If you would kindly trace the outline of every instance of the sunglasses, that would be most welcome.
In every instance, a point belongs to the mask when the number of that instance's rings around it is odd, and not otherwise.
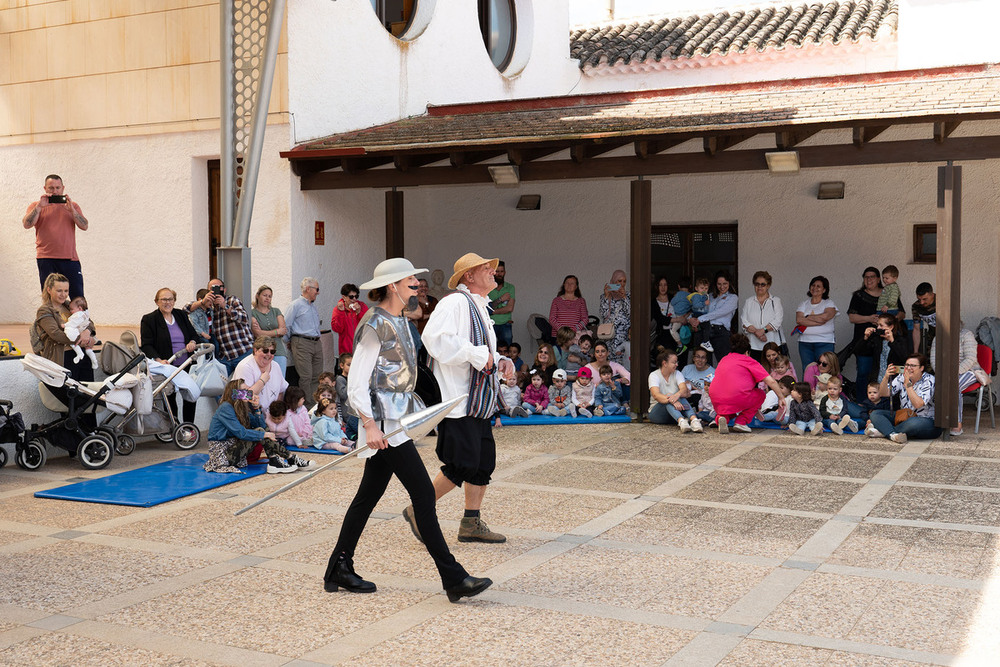
[[[818,363],[818,366],[828,367],[829,365],[829,363],[824,361],[820,361],[816,363]]]
[[[276,348],[259,348],[262,353],[273,355],[276,353]]]
[[[757,282],[759,283],[754,283],[754,286],[757,287],[767,287],[768,285],[767,283],[763,282]]]
[[[356,300],[359,296],[359,294],[357,293],[354,293],[346,295],[349,299]]]

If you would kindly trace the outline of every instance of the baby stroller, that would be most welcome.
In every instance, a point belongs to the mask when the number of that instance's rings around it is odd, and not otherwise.
[[[128,389],[136,384],[138,378],[128,373],[143,360],[141,355],[134,357],[117,375],[102,382],[82,383],[71,378],[68,369],[37,355],[26,354],[22,360],[23,367],[40,380],[39,391],[43,405],[54,412],[61,413],[55,421],[42,425],[32,424],[16,447],[15,462],[26,470],[35,470],[43,466],[47,459],[46,444],[51,444],[77,456],[84,468],[94,470],[106,467],[114,456],[115,436],[110,429],[98,427],[91,430],[86,427],[85,415],[103,407],[114,413],[125,414],[132,405],[132,393]]]
[[[116,453],[123,456],[131,454],[137,445],[134,437],[152,435],[162,442],[173,442],[179,449],[188,450],[197,446],[201,436],[200,429],[193,423],[179,422],[174,416],[166,399],[175,389],[174,380],[193,363],[200,358],[214,352],[213,344],[202,344],[178,367],[170,366],[178,355],[173,356],[163,365],[146,358],[139,371],[148,371],[149,382],[141,372],[139,382],[136,388],[132,407],[123,415],[110,412],[102,422],[100,428],[109,429],[114,433]],[[105,371],[116,371],[135,348],[134,333],[124,332],[119,344],[106,343],[102,352],[101,363]],[[153,391],[147,393],[151,385]]]
[[[14,443],[16,446],[22,444],[25,430],[23,419],[20,413],[11,413],[13,406],[12,401],[4,400],[0,400],[0,443]],[[6,465],[8,458],[7,451],[0,446],[0,468]]]

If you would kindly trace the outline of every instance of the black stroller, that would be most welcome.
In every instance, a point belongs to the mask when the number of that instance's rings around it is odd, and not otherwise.
[[[0,443],[13,443],[16,447],[21,445],[24,439],[25,427],[21,413],[11,413],[13,406],[12,401],[4,400],[0,400]],[[6,465],[8,459],[8,455],[6,450],[0,447],[0,468]]]

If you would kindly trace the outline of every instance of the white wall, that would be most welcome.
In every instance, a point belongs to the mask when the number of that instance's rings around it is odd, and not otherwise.
[[[88,232],[77,231],[77,241],[91,313],[96,324],[137,325],[141,315],[154,309],[154,292],[165,285],[177,290],[179,300],[189,300],[208,280],[207,159],[218,157],[218,132],[199,132],[13,146],[0,149],[0,208],[10,212],[0,256],[5,288],[0,295],[0,323],[31,322],[40,303],[33,230],[25,230],[19,222],[29,203],[41,196],[44,176],[55,171],[63,177],[67,193],[78,203],[91,223]],[[289,189],[297,186],[286,161],[277,154],[288,145],[287,125],[268,126],[250,240],[253,251],[253,285],[267,281],[275,290],[275,304],[282,308],[297,291],[298,278],[291,271]]]

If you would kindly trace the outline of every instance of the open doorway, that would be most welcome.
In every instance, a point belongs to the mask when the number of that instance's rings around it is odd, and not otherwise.
[[[221,243],[221,217],[220,178],[221,163],[219,159],[207,160],[208,198],[209,241],[208,254],[209,278],[218,277],[217,266],[217,249]]]
[[[694,280],[703,276],[711,281],[714,274],[719,270],[725,269],[733,276],[734,286],[738,284],[738,237],[737,224],[733,222],[725,224],[701,224],[654,226],[651,231],[651,268],[654,281],[662,276],[667,278],[672,292],[676,290],[679,278],[686,275]],[[651,294],[657,293],[654,285]]]

